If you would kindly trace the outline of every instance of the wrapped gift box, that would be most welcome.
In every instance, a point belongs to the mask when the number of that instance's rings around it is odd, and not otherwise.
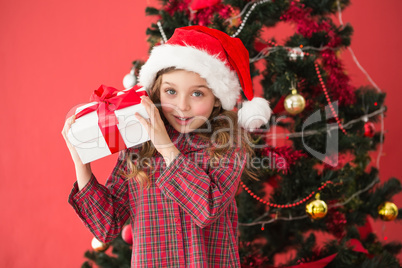
[[[145,91],[137,86],[131,89],[120,91],[110,87],[102,86],[91,95],[91,103],[78,107],[75,113],[76,117],[75,123],[73,123],[67,136],[70,142],[76,149],[81,160],[85,164],[142,143],[148,141],[149,137],[147,131],[135,117],[135,113],[138,113],[145,118],[149,118],[144,106],[140,102],[140,96],[147,95]]]

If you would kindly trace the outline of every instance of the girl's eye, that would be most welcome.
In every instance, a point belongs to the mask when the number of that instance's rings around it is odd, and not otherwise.
[[[165,92],[170,95],[173,95],[177,92],[173,89],[166,89]]]
[[[203,93],[199,91],[195,91],[194,93],[193,91],[193,96],[198,97],[204,96],[203,95]]]

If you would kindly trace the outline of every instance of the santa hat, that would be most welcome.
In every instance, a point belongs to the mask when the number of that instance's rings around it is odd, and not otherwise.
[[[262,98],[254,98],[253,88],[250,74],[249,61],[249,55],[247,50],[239,38],[233,38],[220,31],[201,26],[190,26],[176,29],[173,35],[165,44],[154,47],[147,62],[142,67],[139,74],[139,83],[149,91],[154,82],[157,73],[161,70],[166,68],[173,67],[197,73],[207,81],[208,86],[220,101],[224,110],[232,110],[236,104],[241,90],[249,101],[244,103],[242,108],[238,111],[239,123],[242,127],[249,130],[253,130],[267,123],[271,115],[271,110],[266,100]]]

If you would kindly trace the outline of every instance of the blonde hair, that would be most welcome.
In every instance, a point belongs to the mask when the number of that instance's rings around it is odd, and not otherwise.
[[[237,113],[225,110],[219,105],[218,107],[214,107],[209,119],[210,132],[197,133],[198,136],[206,141],[210,141],[213,134],[215,134],[214,140],[215,146],[209,149],[210,151],[211,161],[218,161],[232,146],[227,146],[228,144],[232,144],[240,139],[240,145],[242,150],[245,151],[248,158],[253,156],[254,152],[248,142],[251,140],[248,133],[244,130],[238,127],[237,120],[238,122]],[[141,145],[142,146],[138,153],[126,153],[125,158],[128,172],[123,173],[129,179],[135,179],[141,187],[149,188],[151,184],[151,180],[147,174],[151,174],[153,167],[151,160],[156,154],[157,151],[150,140]],[[162,75],[179,69],[171,67],[159,71],[156,76],[154,83],[150,91],[150,99],[156,104],[160,103],[160,89],[162,82]],[[248,169],[246,164],[245,172],[251,179],[257,179],[254,172]],[[226,131],[218,131],[216,130],[232,127],[235,133],[230,133]],[[163,114],[159,106],[158,108],[162,119],[166,125],[168,123]],[[206,128],[207,123],[206,123],[199,128]],[[229,126],[228,121],[233,123]],[[247,136],[248,141],[244,141]],[[220,145],[227,145],[225,146],[218,146]]]

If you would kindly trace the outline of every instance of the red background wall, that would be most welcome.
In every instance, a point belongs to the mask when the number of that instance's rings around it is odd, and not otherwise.
[[[155,1],[122,0],[113,2],[102,0],[71,1],[31,0],[0,1],[0,94],[2,102],[0,108],[1,129],[0,134],[0,190],[1,222],[0,267],[79,267],[84,260],[83,253],[90,248],[91,235],[84,227],[67,203],[67,198],[75,177],[73,165],[60,133],[67,113],[75,105],[87,101],[91,92],[101,84],[122,88],[122,78],[130,70],[132,59],[147,59],[147,48],[145,30],[153,18],[145,18],[145,7]],[[343,15],[344,22],[350,22],[355,30],[352,46],[360,62],[376,82],[388,95],[386,103],[389,109],[385,120],[386,138],[381,166],[381,179],[385,180],[391,176],[402,177],[399,159],[401,125],[399,116],[400,100],[400,68],[401,55],[399,48],[402,40],[399,27],[402,2],[398,0],[389,0],[380,5],[376,0],[355,0]],[[375,222],[375,230],[379,236],[401,241],[400,223]],[[369,84],[352,61],[349,52],[342,54],[354,85]],[[95,174],[104,182],[115,161],[115,155],[92,164]],[[394,201],[402,208],[401,193]]]

